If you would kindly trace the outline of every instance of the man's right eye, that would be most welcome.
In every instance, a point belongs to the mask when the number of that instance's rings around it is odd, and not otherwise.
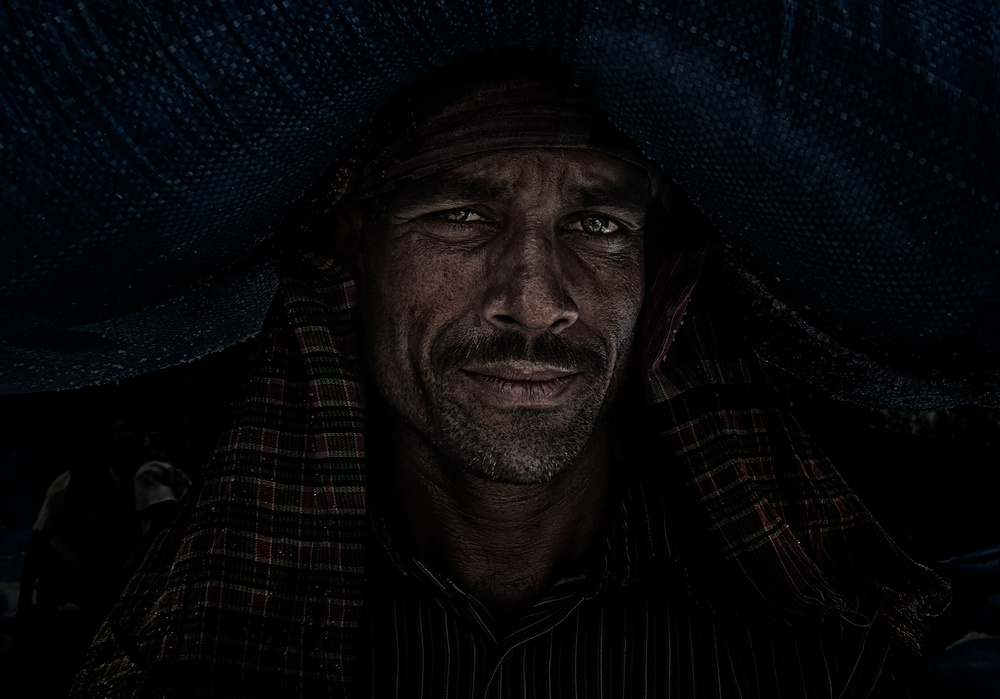
[[[457,208],[438,212],[436,216],[448,222],[459,223],[471,222],[484,220],[482,216],[469,209],[463,208]]]

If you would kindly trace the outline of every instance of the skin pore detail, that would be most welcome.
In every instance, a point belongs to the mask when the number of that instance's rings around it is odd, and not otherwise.
[[[420,432],[455,462],[490,479],[518,483],[545,481],[569,465],[582,451],[627,363],[633,329],[642,298],[642,234],[646,207],[634,202],[635,192],[647,191],[644,172],[633,166],[593,152],[529,149],[486,156],[448,172],[448,183],[492,178],[491,187],[474,186],[475,199],[459,199],[453,187],[434,195],[432,181],[418,183],[379,205],[381,215],[367,234],[367,334],[372,375],[377,391]],[[616,187],[628,193],[627,204],[592,206],[582,196],[587,191],[605,192]]]
[[[523,149],[495,153],[407,185],[375,203],[375,215],[363,234],[366,257],[365,310],[370,379],[385,408],[379,437],[395,531],[404,549],[434,563],[470,593],[506,615],[534,598],[560,573],[582,563],[604,521],[610,477],[606,416],[626,370],[635,323],[643,300],[643,235],[650,196],[648,176],[641,168],[590,150]]]

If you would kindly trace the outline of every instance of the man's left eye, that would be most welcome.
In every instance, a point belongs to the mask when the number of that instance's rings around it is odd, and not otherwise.
[[[576,226],[585,233],[592,235],[606,235],[617,232],[620,228],[619,224],[610,218],[598,216],[586,216],[576,221]]]
[[[482,220],[482,217],[470,209],[464,208],[458,208],[439,212],[436,215],[443,220],[454,223],[459,223],[472,222]]]

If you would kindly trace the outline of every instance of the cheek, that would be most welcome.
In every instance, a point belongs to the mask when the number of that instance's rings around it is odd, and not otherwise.
[[[392,250],[372,243],[367,251],[365,297],[365,332],[368,343],[369,361],[380,375],[398,371],[401,340],[406,335],[408,308],[412,294],[409,290],[412,284],[409,279],[408,266],[392,254]]]
[[[640,256],[623,267],[617,277],[617,288],[615,292],[615,304],[620,308],[622,313],[637,314],[643,302],[645,286],[643,260]]]
[[[430,358],[436,342],[457,324],[467,328],[470,316],[474,315],[474,304],[470,303],[477,292],[474,284],[470,283],[470,275],[463,272],[460,266],[439,258],[415,259],[415,264],[421,265],[420,272],[409,275],[409,283],[405,322],[408,326],[407,349],[411,361],[417,365],[419,371],[430,372]]]
[[[641,285],[637,288],[626,289],[628,295],[623,297],[615,309],[614,321],[616,325],[615,330],[618,340],[618,345],[625,348],[624,353],[628,352],[631,347],[642,303],[642,289]]]
[[[627,344],[632,337],[644,297],[644,277],[641,253],[601,270],[600,283],[595,285],[596,293],[592,295],[592,302],[598,309],[609,335],[613,337],[618,345]]]
[[[445,256],[424,254],[414,246],[402,245],[380,259],[382,264],[369,266],[369,327],[380,339],[383,345],[390,344],[397,361],[422,363],[435,336],[464,312],[473,292],[468,269],[463,274],[463,266]]]

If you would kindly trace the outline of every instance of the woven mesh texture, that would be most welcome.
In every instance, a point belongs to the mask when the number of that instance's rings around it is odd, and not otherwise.
[[[574,69],[619,125],[690,194],[726,236],[732,263],[726,277],[737,282],[762,356],[845,397],[875,405],[930,407],[965,401],[1000,403],[1000,215],[998,99],[1000,10],[987,1],[862,1],[462,2],[139,0],[124,5],[108,0],[12,0],[0,6],[0,105],[0,203],[6,219],[0,233],[0,379],[6,392],[49,390],[113,380],[193,358],[256,332],[275,288],[266,246],[276,221],[393,94],[414,79],[456,59],[496,48],[524,47],[544,52]]]

